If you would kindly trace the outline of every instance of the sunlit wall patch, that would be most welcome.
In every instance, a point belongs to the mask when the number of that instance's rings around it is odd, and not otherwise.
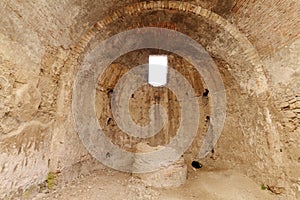
[[[150,55],[149,58],[148,78],[148,83],[153,86],[156,87],[158,87],[163,86],[167,84],[168,64],[168,57],[165,55]]]

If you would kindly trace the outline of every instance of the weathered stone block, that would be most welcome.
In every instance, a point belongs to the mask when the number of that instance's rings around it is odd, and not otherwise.
[[[292,131],[295,130],[296,127],[295,126],[292,122],[289,122],[285,124],[285,126],[288,131]]]
[[[295,118],[296,116],[296,114],[292,111],[288,111],[284,112],[284,117],[289,118]]]
[[[184,157],[181,157],[178,161],[173,164],[169,165],[170,166],[163,167],[157,171],[148,173],[140,174],[135,174],[135,176],[139,177],[146,185],[159,188],[177,187],[181,185],[186,181],[187,177],[187,167],[184,161]],[[160,146],[154,147],[150,146],[145,143],[139,143],[136,148],[137,148],[137,152],[151,152],[157,150],[161,148]]]
[[[175,163],[167,167],[163,168],[158,171],[150,173],[140,174],[135,174],[135,176],[139,177],[146,185],[158,188],[178,187],[183,184],[184,184],[187,178],[187,167],[185,163],[183,158],[181,158]]]
[[[289,106],[289,103],[287,102],[283,102],[278,106],[281,108],[285,108]]]
[[[298,101],[294,104],[295,106],[295,108],[299,108],[300,110],[300,101]]]
[[[34,86],[31,84],[26,84],[17,90],[16,95],[16,99],[15,104],[17,108],[17,115],[20,121],[28,121],[32,119],[37,111],[39,106],[41,102],[41,94],[39,90]]]
[[[294,109],[293,111],[296,113],[300,113],[300,109]]]
[[[292,104],[296,102],[296,99],[294,98],[288,101],[290,102],[287,103]]]

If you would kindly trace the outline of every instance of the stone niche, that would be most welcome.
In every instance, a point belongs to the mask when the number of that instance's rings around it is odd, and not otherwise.
[[[209,98],[205,95],[206,89],[200,75],[194,67],[181,57],[171,53],[160,50],[150,49],[145,49],[131,52],[122,56],[113,62],[105,71],[99,79],[99,83],[97,87],[95,104],[98,120],[100,125],[103,129],[107,137],[109,137],[115,145],[132,152],[137,152],[137,144],[144,143],[152,147],[163,146],[169,142],[171,138],[175,136],[180,124],[180,110],[179,103],[174,93],[169,89],[162,87],[154,87],[148,84],[141,87],[132,94],[130,99],[129,106],[131,116],[134,122],[142,126],[144,126],[150,123],[149,110],[152,104],[160,104],[165,108],[169,119],[163,128],[155,135],[146,139],[130,136],[130,133],[124,133],[117,125],[114,119],[110,106],[111,96],[115,86],[120,78],[128,71],[134,67],[147,63],[149,55],[161,54],[168,55],[169,63],[169,67],[176,69],[182,74],[183,74],[192,86],[195,92],[195,97],[198,101],[201,114],[197,136],[198,140],[190,147],[189,160],[196,156],[201,144],[202,138],[208,127],[208,123],[207,116],[209,116]]]
[[[193,159],[197,156],[202,139],[208,128],[209,104],[208,91],[198,71],[189,63],[186,60],[175,54],[161,50],[153,49],[144,49],[128,53],[120,57],[111,64],[99,78],[99,82],[97,87],[95,107],[99,123],[104,130],[106,136],[110,138],[115,145],[132,152],[148,152],[154,151],[161,146],[168,144],[175,135],[180,125],[180,108],[178,100],[175,94],[169,89],[162,87],[154,87],[149,84],[142,86],[131,95],[129,106],[131,116],[134,122],[139,125],[144,126],[150,124],[149,110],[151,105],[158,104],[162,105],[166,110],[168,116],[168,120],[163,128],[155,135],[146,139],[131,136],[120,129],[117,125],[113,116],[111,108],[111,100],[113,91],[120,78],[127,72],[134,67],[148,63],[149,55],[168,55],[168,66],[180,72],[189,82],[192,86],[195,92],[201,114],[197,138],[186,154],[176,162],[155,172],[142,174],[134,174],[134,176],[139,177],[146,185],[156,187],[177,187],[184,183],[187,177],[187,163],[191,163]]]

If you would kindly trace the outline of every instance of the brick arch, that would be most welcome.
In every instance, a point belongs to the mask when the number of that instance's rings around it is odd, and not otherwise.
[[[68,70],[78,70],[78,59],[80,55],[84,54],[86,48],[92,39],[101,31],[107,26],[119,19],[124,15],[131,15],[141,13],[147,11],[170,10],[192,14],[201,17],[205,19],[211,23],[215,23],[217,26],[221,27],[224,31],[235,39],[242,50],[242,54],[244,58],[247,63],[251,64],[252,68],[251,80],[247,82],[249,82],[246,87],[248,91],[256,92],[258,94],[265,92],[267,89],[267,79],[265,76],[261,61],[257,51],[244,34],[243,34],[232,24],[222,17],[215,13],[198,5],[189,2],[175,1],[146,1],[134,3],[126,6],[122,8],[116,10],[109,14],[105,16],[100,20],[84,34],[76,45],[75,45],[65,66],[67,66]],[[70,74],[70,71],[65,72]]]
[[[243,105],[239,105],[239,111],[244,113],[248,112],[251,107],[245,105],[253,105],[259,112],[254,116],[259,118],[262,122],[253,129],[248,128],[253,125],[253,118],[250,118],[244,121],[244,124],[240,125],[240,130],[249,141],[251,140],[251,147],[253,141],[258,141],[258,143],[265,143],[265,135],[261,134],[267,132],[265,127],[273,126],[273,122],[264,121],[265,119],[262,114],[268,105],[264,100],[267,94],[267,82],[260,59],[256,50],[248,40],[236,27],[220,16],[208,10],[196,5],[187,2],[173,1],[162,1],[158,2],[142,2],[131,4],[113,12],[113,14],[107,15],[97,22],[88,30],[85,33],[71,51],[70,50],[69,58],[61,69],[61,77],[59,85],[60,95],[58,98],[59,105],[57,107],[57,119],[61,122],[66,121],[67,127],[64,133],[68,139],[72,138],[77,143],[78,142],[76,131],[73,124],[69,122],[73,120],[71,105],[72,101],[73,84],[77,73],[81,66],[81,57],[85,55],[96,36],[101,36],[99,33],[106,27],[127,13],[130,14],[139,14],[147,11],[170,10],[187,13],[201,17],[208,20],[210,23],[218,25],[226,34],[235,39],[234,41],[242,48],[243,62],[248,62],[250,65],[250,75],[254,84],[249,88],[258,94],[256,98],[254,95],[240,95],[245,97],[242,102]],[[257,153],[254,148],[254,150],[248,153],[257,157]],[[227,136],[231,138],[231,130],[227,131]],[[261,169],[255,169],[252,173],[261,172]],[[235,75],[240,75],[243,80],[243,74],[232,74]],[[249,101],[249,97],[253,98],[253,102]],[[234,63],[228,62],[230,64],[234,65]],[[246,161],[247,157],[243,160]],[[230,77],[233,77],[231,73]],[[241,117],[233,115],[236,117]]]

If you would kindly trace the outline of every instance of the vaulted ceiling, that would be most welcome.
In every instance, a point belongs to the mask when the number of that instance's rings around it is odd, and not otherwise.
[[[0,23],[0,36],[4,38],[4,35],[14,41],[26,46],[38,54],[40,51],[36,44],[40,42],[45,44],[57,46],[61,45],[66,48],[70,47],[75,44],[80,36],[90,27],[109,12],[125,5],[133,4],[136,0],[117,1],[115,0],[71,0],[49,1],[44,0],[38,1],[4,0],[0,2]],[[298,15],[300,12],[300,2],[295,0],[283,1],[279,0],[215,0],[194,0],[190,2],[212,11],[220,15],[238,27],[239,30],[246,35],[262,57],[266,57],[279,49],[295,40],[299,36],[300,30],[300,19]],[[36,37],[42,38],[37,42],[34,38]]]

